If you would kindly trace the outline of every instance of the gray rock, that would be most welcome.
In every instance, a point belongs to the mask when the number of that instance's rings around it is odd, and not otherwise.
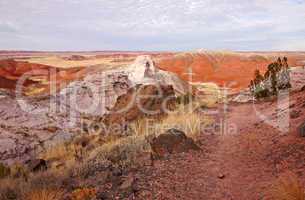
[[[177,153],[187,152],[191,150],[200,150],[200,149],[195,143],[192,139],[187,137],[184,132],[181,131],[176,129],[169,129],[169,130],[155,138],[153,140],[150,144],[153,152],[153,155],[158,158],[166,157],[166,156],[170,154]]]

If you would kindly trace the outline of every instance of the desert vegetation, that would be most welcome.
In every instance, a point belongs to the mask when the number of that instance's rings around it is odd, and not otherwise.
[[[279,90],[281,90],[286,89],[291,87],[289,75],[289,71],[288,60],[285,56],[282,60],[279,56],[277,61],[270,64],[268,66],[267,70],[264,75],[261,75],[260,71],[255,69],[254,80],[251,80],[250,85],[250,89],[256,98],[260,98],[269,96],[274,95],[276,95]]]

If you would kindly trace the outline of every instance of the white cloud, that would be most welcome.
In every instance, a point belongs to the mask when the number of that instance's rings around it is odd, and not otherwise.
[[[18,31],[18,26],[15,24],[11,22],[1,21],[0,22],[0,33],[14,33]]]
[[[153,0],[110,0],[89,0],[85,1],[77,0],[30,0],[26,1],[12,0],[1,0],[0,5],[0,22],[4,21],[6,25],[0,24],[0,30],[8,30],[11,25],[18,24],[18,28],[11,28],[20,34],[33,39],[28,41],[27,49],[32,49],[34,42],[39,44],[39,48],[48,49],[102,49],[106,48],[121,49],[150,49],[155,48],[170,49],[201,48],[245,49],[262,50],[272,49],[278,41],[283,45],[283,41],[292,39],[298,43],[304,43],[305,23],[305,5],[304,0],[255,0],[251,1],[237,0]],[[20,40],[14,34],[4,36],[12,42],[8,46],[6,42],[4,48],[15,48]],[[84,39],[80,43],[79,38]]]

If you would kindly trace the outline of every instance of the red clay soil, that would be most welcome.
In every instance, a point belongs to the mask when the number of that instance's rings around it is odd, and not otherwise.
[[[188,68],[191,68],[193,73],[192,80],[194,82],[214,82],[221,86],[225,85],[237,89],[241,89],[247,87],[254,74],[255,69],[259,69],[263,73],[269,64],[274,61],[280,56],[287,56],[290,66],[300,65],[305,59],[305,53],[232,53],[186,53],[168,57],[157,60],[157,66],[161,69],[177,73],[183,80],[189,81]]]
[[[305,161],[304,157],[305,151],[305,139],[297,136],[296,129],[299,124],[305,120],[304,114],[297,118],[290,120],[290,128],[288,133],[284,134],[272,126],[264,122],[256,115],[254,110],[256,109],[270,117],[275,116],[277,102],[262,102],[254,105],[250,104],[229,105],[229,113],[225,114],[221,111],[219,116],[222,121],[224,118],[227,124],[235,124],[237,132],[234,134],[219,134],[211,132],[215,134],[202,134],[198,142],[203,151],[173,155],[167,159],[154,161],[154,166],[145,168],[137,175],[139,191],[137,194],[137,199],[178,199],[207,200],[211,199],[222,200],[230,199],[239,200],[244,200],[271,199],[271,187],[276,181],[279,176],[288,171],[295,173],[303,185],[305,184]],[[283,114],[290,106],[290,110],[303,110],[305,93],[300,93],[291,95],[290,105],[280,111]],[[286,103],[289,99],[285,99]]]
[[[45,88],[45,92],[48,92],[50,87],[49,83],[52,81],[51,76],[56,78],[56,84],[58,89],[59,89],[66,84],[71,81],[76,80],[82,77],[86,74],[86,69],[82,68],[77,68],[61,69],[55,68],[51,66],[20,61],[16,61],[12,59],[5,60],[0,60],[0,88],[4,89],[8,89],[14,91],[16,87],[17,82],[24,74],[29,73],[30,74],[23,85],[25,91],[30,86],[34,86],[38,88]]]

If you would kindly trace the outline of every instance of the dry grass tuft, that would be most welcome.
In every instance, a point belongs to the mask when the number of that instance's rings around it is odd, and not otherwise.
[[[78,189],[72,192],[71,199],[74,200],[90,200],[95,198],[96,197],[96,193],[97,193],[95,189],[93,188],[80,188],[82,189]]]
[[[81,135],[69,142],[65,142],[49,148],[39,156],[43,158],[43,159],[48,160],[61,160],[67,163],[69,163],[82,160],[87,156],[90,149],[94,149],[96,145],[97,146],[100,145],[102,141],[98,140],[97,136]]]
[[[178,129],[184,132],[187,136],[191,137],[196,140],[202,129],[204,125],[206,125],[211,122],[210,121],[207,117],[204,118],[198,114],[194,112],[194,108],[195,109],[201,106],[200,102],[196,101],[191,101],[190,104],[185,105],[181,104],[171,113],[169,113],[166,117],[162,118],[157,121],[149,121],[148,131],[146,131],[146,135],[150,135],[152,134],[156,136],[157,136],[165,132],[169,129],[174,128]],[[140,127],[139,124],[138,127]]]
[[[89,159],[93,160],[98,160],[102,162],[106,160],[110,161],[113,163],[118,164],[122,166],[129,166],[135,163],[137,159],[138,155],[139,155],[144,152],[149,152],[150,150],[150,146],[144,135],[138,136],[140,135],[133,135],[135,136],[131,136],[124,138],[122,138],[112,142],[107,143],[98,148],[95,149],[90,155]]]
[[[4,178],[10,175],[10,168],[1,163],[0,164],[0,179],[3,178]]]
[[[150,147],[149,143],[152,138],[161,134],[172,128],[180,129],[182,131],[188,136],[196,140],[197,140],[200,133],[203,127],[202,126],[210,122],[208,119],[202,119],[201,116],[193,112],[197,105],[198,101],[192,101],[186,105],[180,105],[175,111],[161,119],[141,119],[132,123],[131,126],[131,136],[125,137],[124,138],[111,135],[98,135],[92,136],[86,135],[82,135],[72,140],[71,142],[58,145],[47,150],[41,157],[47,160],[63,161],[68,169],[70,165],[72,168],[75,163],[86,162],[90,158],[91,160],[97,158],[102,161],[109,160],[116,163],[119,162],[129,163],[134,161],[140,152],[150,152]]]
[[[305,192],[304,188],[301,184],[296,174],[290,171],[287,171],[287,172],[281,175],[272,186],[270,194],[271,199],[278,200],[305,200]]]
[[[130,125],[131,127],[131,129],[133,133],[133,135],[139,136],[143,135],[147,135],[151,134],[150,125],[152,123],[154,123],[154,121],[149,119],[141,119],[136,121]]]
[[[33,174],[28,174],[25,176],[23,176],[23,169],[20,169],[20,165],[16,167],[16,172],[15,176],[10,176],[4,179],[0,179],[0,200],[15,200],[19,199],[26,200],[52,200],[62,200],[64,192],[60,188],[64,186],[69,185],[71,180],[69,174],[66,170],[56,171],[50,170]]]
[[[26,169],[26,167],[21,164],[17,163],[13,164],[15,165],[10,166],[10,177],[15,178],[24,178],[26,179],[28,177],[29,173],[28,169]]]
[[[62,190],[50,189],[41,189],[35,190],[34,188],[34,190],[25,195],[25,200],[62,200],[64,195],[64,192]]]
[[[61,143],[63,144],[59,144],[53,147],[48,148],[41,156],[43,158],[47,160],[50,160],[58,158],[65,158],[68,160],[74,159],[74,156],[75,152],[77,149],[75,145],[67,143]]]

